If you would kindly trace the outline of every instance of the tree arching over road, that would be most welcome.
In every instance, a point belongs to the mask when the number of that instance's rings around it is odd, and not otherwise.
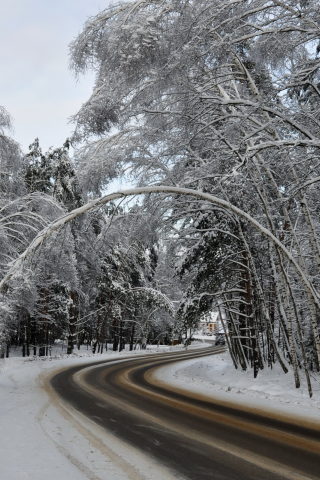
[[[81,215],[95,208],[108,203],[112,201],[121,199],[130,196],[153,194],[169,194],[193,196],[208,202],[213,206],[222,208],[227,212],[229,212],[251,224],[254,228],[270,241],[275,248],[286,258],[299,277],[306,290],[311,296],[314,303],[320,311],[320,302],[319,295],[287,248],[267,229],[247,213],[223,199],[214,196],[203,192],[186,188],[165,186],[151,186],[121,190],[104,196],[73,210],[69,213],[57,219],[40,231],[28,247],[12,264],[9,270],[0,283],[0,293],[10,280],[23,266],[24,261],[30,256],[55,232],[59,231],[67,224]],[[272,332],[272,327],[269,331],[273,338],[273,344],[277,358],[286,373],[288,370],[283,361]],[[314,326],[315,343],[317,347],[317,355],[320,364],[320,348],[319,335],[317,325]],[[311,385],[307,367],[305,364],[305,371],[308,382],[310,395],[312,395],[311,390]],[[264,306],[264,314],[268,317],[267,309]]]
[[[283,244],[267,229],[252,217],[248,214],[229,202],[209,194],[203,192],[185,188],[165,186],[152,186],[150,187],[141,187],[118,191],[104,196],[86,204],[57,219],[40,231],[28,247],[12,264],[8,272],[0,283],[0,292],[2,292],[5,286],[12,277],[23,264],[24,260],[34,253],[48,237],[79,216],[89,211],[94,208],[125,197],[145,194],[160,193],[164,193],[193,196],[207,201],[216,206],[220,206],[248,222],[276,246],[291,264],[300,278],[305,287],[311,294],[316,305],[320,310],[320,297],[313,286],[309,281],[291,254]]]

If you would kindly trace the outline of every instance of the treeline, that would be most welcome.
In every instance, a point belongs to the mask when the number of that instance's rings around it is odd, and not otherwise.
[[[163,285],[163,277],[170,275],[164,252],[159,254],[159,239],[157,233],[157,221],[150,216],[148,223],[133,203],[125,209],[120,205],[110,204],[95,209],[54,234],[40,246],[32,257],[25,260],[5,290],[1,304],[2,336],[2,356],[9,354],[10,347],[20,347],[23,356],[36,355],[49,355],[56,340],[67,343],[67,353],[71,353],[82,344],[88,345],[94,353],[102,353],[107,344],[112,344],[113,350],[122,350],[128,343],[130,349],[146,347],[147,343],[163,343],[172,344],[175,332],[173,318],[173,304],[165,292],[169,284]],[[56,218],[84,204],[84,197],[79,188],[74,166],[68,154],[69,143],[43,154],[37,139],[29,148],[29,153],[21,157],[18,147],[11,141],[10,146],[17,149],[12,153],[16,156],[16,172],[7,164],[2,191],[1,219],[2,233],[2,272],[4,276],[8,263],[8,258],[13,258],[23,252],[39,230]],[[2,151],[2,158],[6,158],[6,151]],[[174,288],[169,297],[174,298]]]

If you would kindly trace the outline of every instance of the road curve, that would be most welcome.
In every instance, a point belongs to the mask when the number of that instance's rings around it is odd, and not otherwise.
[[[62,399],[108,431],[152,457],[171,470],[177,478],[192,480],[218,479],[222,480],[271,480],[286,479],[291,480],[320,479],[320,425],[296,419],[293,424],[288,417],[256,410],[252,411],[247,407],[219,401],[158,384],[152,374],[155,369],[183,359],[193,358],[221,352],[221,348],[197,350],[119,359],[73,367],[60,372],[51,379],[51,386]]]

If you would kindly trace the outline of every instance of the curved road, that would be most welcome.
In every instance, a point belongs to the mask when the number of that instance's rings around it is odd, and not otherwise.
[[[192,480],[218,479],[233,480],[320,479],[320,425],[296,419],[293,424],[288,417],[256,410],[252,411],[247,407],[230,403],[224,403],[188,392],[183,392],[158,383],[152,375],[154,369],[180,360],[221,353],[221,348],[200,350],[111,360],[70,368],[59,373],[51,379],[51,385],[62,399],[108,431],[154,458],[173,472],[176,477]]]

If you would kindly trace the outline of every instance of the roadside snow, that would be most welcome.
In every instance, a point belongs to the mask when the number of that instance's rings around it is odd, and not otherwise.
[[[49,480],[63,479],[74,480],[175,480],[169,472],[143,454],[110,435],[80,414],[69,408],[65,408],[49,390],[47,378],[53,371],[78,364],[87,364],[95,360],[108,359],[118,362],[130,355],[146,355],[164,351],[183,350],[182,346],[174,347],[149,347],[147,351],[137,350],[133,352],[125,351],[120,353],[109,351],[103,354],[93,355],[85,350],[71,356],[57,354],[53,357],[31,357],[27,358],[11,357],[0,364],[0,450],[1,478],[8,480],[41,480],[45,478]],[[277,367],[272,370],[267,369],[259,373],[257,379],[253,379],[252,371],[243,372],[234,370],[228,352],[199,359],[180,361],[155,371],[155,375],[159,380],[176,388],[210,396],[222,401],[240,402],[254,408],[261,408],[320,421],[320,375],[313,375],[314,398],[309,399],[305,381],[301,370],[302,389],[295,389],[292,372],[286,375]],[[199,342],[192,342],[190,349],[205,345]]]
[[[295,389],[293,374],[290,369],[288,374],[283,373],[282,369],[278,366],[260,371],[258,377],[254,379],[252,370],[247,371],[235,370],[228,352],[210,356],[201,359],[187,360],[155,370],[154,377],[159,380],[176,388],[198,393],[220,400],[245,404],[254,408],[261,408],[288,414],[308,417],[320,421],[320,374],[312,374],[313,396],[310,400],[303,370],[299,371],[302,385],[300,389]]]
[[[65,408],[54,396],[50,397],[50,392],[46,378],[53,370],[79,364],[86,364],[95,360],[111,359],[117,362],[129,355],[153,354],[160,351],[180,350],[184,347],[151,348],[146,351],[137,350],[133,352],[126,351],[121,353],[109,351],[104,354],[93,355],[85,351],[69,356],[57,355],[53,357],[25,357],[11,357],[0,363],[0,454],[1,478],[8,480],[20,479],[25,480],[54,480],[58,479],[79,480],[174,480],[170,473],[144,455],[120,441],[74,411]]]

